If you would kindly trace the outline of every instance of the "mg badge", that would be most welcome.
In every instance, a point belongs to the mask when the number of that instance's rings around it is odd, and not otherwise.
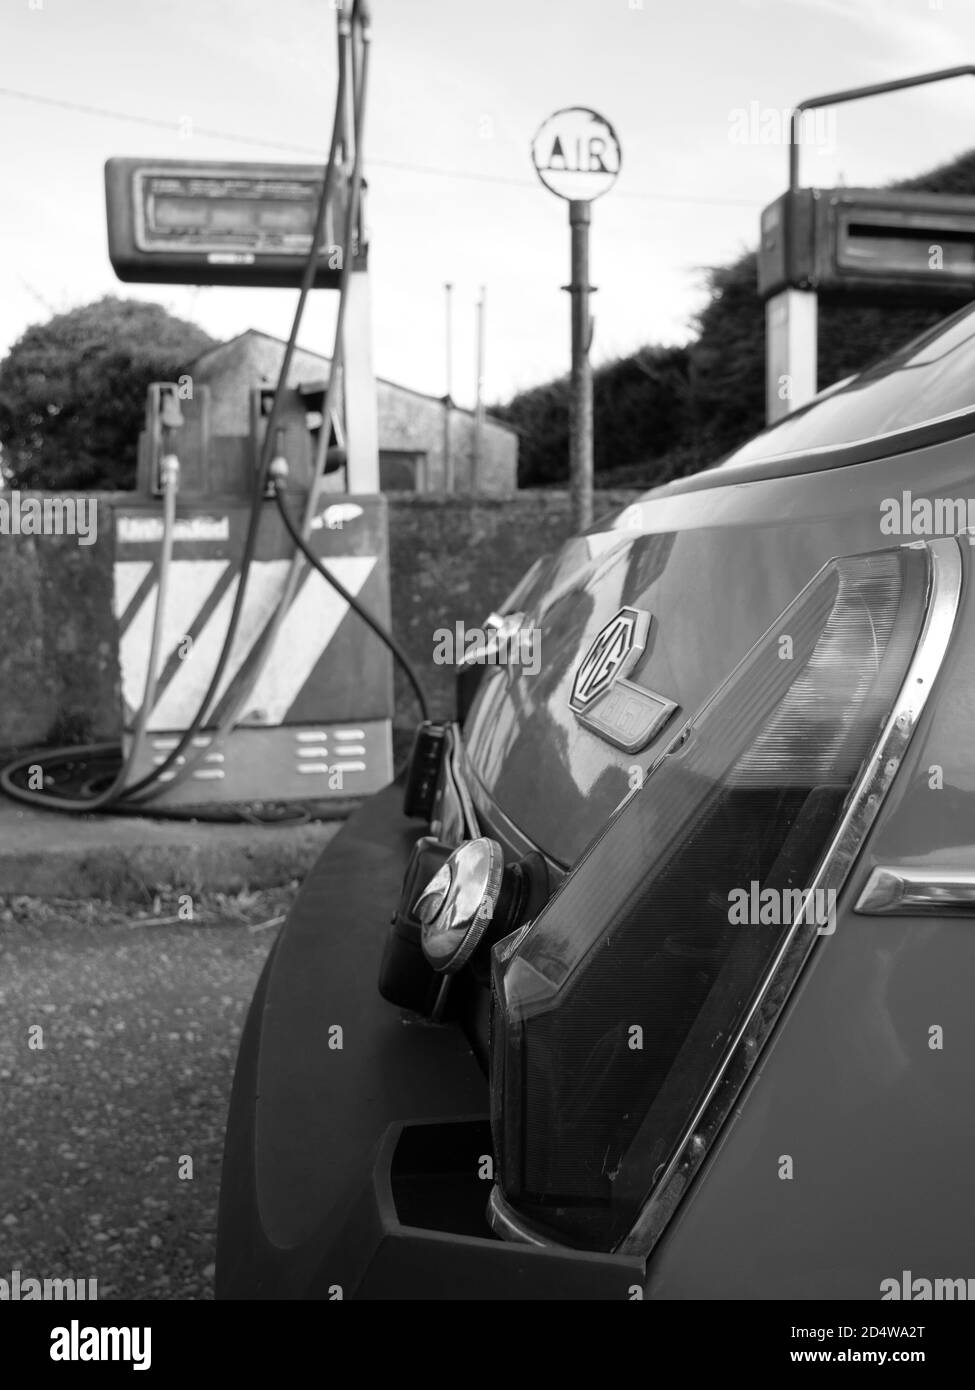
[[[645,651],[652,621],[649,612],[624,606],[597,634],[576,672],[568,703],[579,721],[626,752],[635,752],[647,745],[665,725],[677,708],[676,703],[645,689],[626,678]]]
[[[644,652],[652,620],[650,613],[630,607],[623,607],[598,633],[577,670],[570,697],[570,705],[575,712],[579,713],[610,688],[616,679],[626,674]]]

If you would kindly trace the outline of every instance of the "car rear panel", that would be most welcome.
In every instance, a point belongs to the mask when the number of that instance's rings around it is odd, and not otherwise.
[[[958,1227],[945,1213],[971,1207],[969,1116],[958,1104],[975,1039],[965,988],[973,962],[971,926],[960,920],[864,917],[853,910],[871,868],[912,856],[921,864],[968,855],[975,840],[974,643],[975,601],[970,580],[974,552],[963,543],[963,607],[945,667],[910,751],[841,897],[837,932],[816,947],[762,1058],[645,1268],[641,1257],[499,1241],[480,1217],[489,1192],[488,1085],[479,1061],[486,1049],[486,1007],[445,1026],[408,1016],[378,996],[375,977],[410,846],[427,827],[400,815],[398,787],[369,800],[313,869],[267,966],[245,1032],[232,1103],[221,1201],[218,1293],[225,1297],[823,1297],[878,1297],[879,1281],[908,1267],[952,1274]],[[924,537],[883,534],[880,505],[889,497],[966,497],[975,491],[972,447],[964,439],[874,462],[649,498],[611,524],[573,541],[539,571],[517,605],[542,632],[539,671],[487,667],[465,728],[462,767],[483,831],[501,840],[507,860],[537,847],[557,866],[573,866],[631,788],[632,767],[646,767],[683,722],[695,715],[767,628],[830,557],[876,550]],[[654,744],[624,753],[581,724],[568,707],[573,675],[597,632],[624,604],[649,610],[654,618],[644,656],[630,678],[679,705]],[[930,1050],[927,1028],[944,1023],[952,1052]],[[781,1179],[781,1157],[792,1158],[796,1180]],[[930,792],[933,764],[943,768],[943,789]],[[446,1213],[443,1193],[457,1189],[458,1202]]]
[[[975,468],[970,441],[957,440],[924,450],[851,466],[658,497],[651,495],[584,541],[572,542],[527,597],[525,623],[540,628],[540,668],[534,676],[513,665],[489,669],[465,727],[469,771],[484,805],[492,805],[540,850],[563,865],[572,865],[629,790],[633,766],[645,767],[682,722],[693,715],[794,596],[831,557],[905,544],[913,536],[883,534],[881,503],[909,491],[914,498],[975,496]],[[624,604],[648,610],[654,617],[645,654],[629,678],[680,706],[652,743],[637,754],[623,752],[580,723],[568,705],[573,675],[597,632]]]

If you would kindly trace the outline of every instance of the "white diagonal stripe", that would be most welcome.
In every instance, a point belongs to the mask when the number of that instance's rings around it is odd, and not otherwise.
[[[224,642],[239,578],[235,580],[222,596],[193,645],[192,649],[156,705],[151,720],[152,729],[179,729],[187,726],[195,714],[208,687]],[[213,703],[219,700],[259,638],[279,601],[291,562],[284,559],[251,564],[240,620],[231,653]]]
[[[116,620],[121,620],[139,587],[152,567],[152,561],[117,561],[114,566],[114,613]]]
[[[296,699],[348,610],[348,605],[320,575],[309,571],[280,627],[271,653],[241,715],[242,722],[250,710],[259,713],[261,723],[279,725]],[[323,563],[354,596],[360,592],[377,562],[376,556],[330,558]]]
[[[228,566],[227,560],[195,560],[171,563],[165,611],[163,617],[159,667],[160,673],[171,654],[183,639]],[[122,693],[126,710],[136,713],[143,699],[158,589],[155,585],[146,596],[119,641],[119,658]],[[150,728],[165,727],[152,718]]]

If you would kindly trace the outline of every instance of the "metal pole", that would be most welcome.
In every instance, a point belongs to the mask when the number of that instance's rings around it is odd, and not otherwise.
[[[347,459],[346,470],[346,489],[349,493],[371,494],[380,492],[379,453],[378,396],[373,358],[371,292],[368,269],[353,269],[349,275],[346,291],[347,312],[343,327],[344,345],[341,364],[332,363],[330,370],[339,372],[344,406]],[[332,426],[330,419],[324,417],[325,405],[324,401],[322,431],[327,446]]]
[[[569,446],[571,518],[574,532],[585,531],[592,523],[593,501],[593,398],[591,365],[589,359],[592,330],[589,307],[589,253],[590,203],[586,201],[569,201],[571,243],[571,326],[572,354],[569,420],[570,435]]]
[[[483,399],[485,352],[485,328],[486,294],[485,286],[481,286],[479,299],[476,306],[477,322],[476,355],[476,394],[473,459],[471,479],[471,490],[476,493],[480,482],[483,456],[484,407]]]
[[[822,95],[802,101],[793,109],[790,125],[789,170],[789,182],[790,192],[799,188],[799,122],[804,111],[840,104],[927,84],[935,83],[965,75],[975,75],[975,65],[964,65],[857,88],[849,89]]]
[[[446,366],[446,391],[444,399],[443,472],[443,484],[445,492],[452,492],[454,488],[454,472],[451,445],[452,377],[453,348],[452,339],[452,283],[448,282],[444,284],[445,298]]]

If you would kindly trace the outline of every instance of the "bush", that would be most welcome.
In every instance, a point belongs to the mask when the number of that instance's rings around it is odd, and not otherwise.
[[[648,457],[663,456],[687,434],[688,354],[684,347],[651,347],[599,367],[594,372],[594,469],[597,475],[637,464],[644,465]],[[561,484],[567,478],[569,437],[569,377],[563,377],[515,396],[508,405],[492,408],[491,414],[516,427],[520,437],[518,480],[521,487]]]
[[[28,328],[0,365],[0,462],[8,483],[25,488],[61,490],[128,489],[134,487],[137,439],[144,420],[146,389],[151,382],[176,378],[188,362],[215,343],[200,327],[174,317],[158,304],[106,297]]]

